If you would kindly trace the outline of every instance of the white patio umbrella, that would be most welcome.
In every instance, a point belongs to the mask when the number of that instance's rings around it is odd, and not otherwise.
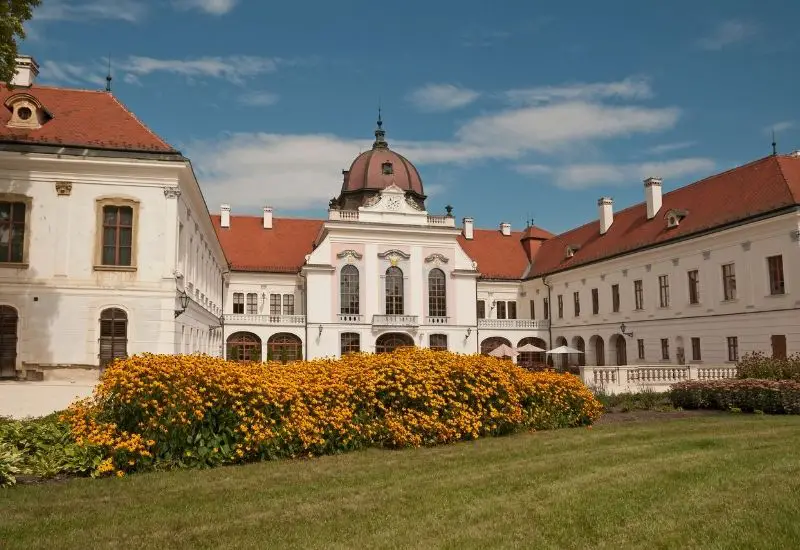
[[[548,354],[572,354],[574,353],[579,354],[583,354],[584,352],[580,350],[563,345],[545,352]]]
[[[495,357],[512,357],[517,355],[517,351],[505,344],[502,344],[496,348],[488,354]]]
[[[517,352],[545,352],[546,350],[538,347],[531,344],[526,344],[522,346],[517,348],[516,347]]]

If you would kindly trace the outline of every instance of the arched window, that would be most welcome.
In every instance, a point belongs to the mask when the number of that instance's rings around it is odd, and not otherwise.
[[[16,378],[16,373],[18,315],[17,311],[11,306],[0,306],[0,378]]]
[[[501,345],[505,345],[511,347],[511,342],[505,338],[501,337],[491,337],[484,339],[481,343],[481,354],[487,355]]]
[[[429,316],[434,317],[447,317],[446,296],[446,280],[444,272],[440,269],[436,268],[430,271],[428,278],[428,282]]]
[[[340,276],[340,312],[343,314],[357,315],[360,313],[359,290],[359,271],[354,265],[346,265],[341,269]]]
[[[116,359],[127,357],[127,314],[122,309],[116,308],[109,308],[102,311],[100,317],[100,349],[99,358],[101,367],[105,367]]]
[[[391,352],[400,347],[414,347],[414,340],[410,335],[402,333],[387,333],[378,337],[376,341],[376,353],[384,353]]]
[[[231,361],[242,362],[260,362],[262,354],[262,343],[260,338],[255,334],[248,332],[236,332],[228,337],[226,344],[227,349],[226,354],[226,358]]]
[[[392,266],[387,269],[385,278],[386,298],[385,314],[389,315],[402,315],[404,312],[404,288],[403,273],[401,269],[395,266]]]
[[[278,361],[284,363],[301,360],[302,358],[302,341],[298,336],[288,333],[278,333],[269,338],[267,344],[267,360]]]

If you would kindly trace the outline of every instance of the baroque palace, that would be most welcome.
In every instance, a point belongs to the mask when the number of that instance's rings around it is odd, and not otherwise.
[[[102,366],[117,357],[140,353],[204,353],[242,360],[317,358],[356,351],[383,352],[408,344],[465,353],[488,352],[503,344],[515,349],[527,344],[546,350],[566,344],[585,353],[557,357],[558,362],[609,365],[727,364],[754,349],[781,356],[800,350],[800,153],[768,156],[664,194],[658,177],[643,181],[643,203],[615,212],[612,198],[599,198],[597,219],[557,236],[532,225],[516,231],[506,222],[493,229],[476,229],[473,219],[427,212],[422,178],[412,162],[390,148],[379,120],[373,147],[353,160],[325,219],[283,218],[265,206],[261,216],[240,215],[224,204],[210,214],[189,160],[140,122],[111,92],[37,86],[38,65],[31,57],[20,57],[13,88],[0,87],[0,274],[0,377],[37,381],[96,375]],[[514,357],[519,364],[544,363],[544,353],[528,351]]]

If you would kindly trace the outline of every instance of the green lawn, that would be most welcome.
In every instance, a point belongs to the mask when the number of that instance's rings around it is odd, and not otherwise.
[[[595,427],[513,436],[436,448],[395,452],[374,450],[311,460],[277,462],[210,470],[141,475],[120,479],[82,480],[0,490],[0,548],[120,548],[470,548],[800,548],[800,418],[745,415],[712,415],[681,419],[604,423]]]

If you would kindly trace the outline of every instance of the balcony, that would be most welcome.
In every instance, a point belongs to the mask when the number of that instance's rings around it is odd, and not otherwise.
[[[376,327],[418,327],[419,325],[418,316],[414,315],[373,315],[372,325]]]
[[[305,324],[305,315],[271,315],[249,314],[224,314],[224,320],[226,324],[256,325],[267,326],[301,326]]]
[[[329,220],[350,221],[355,221],[359,220],[359,211],[343,210],[333,209],[329,209]]]
[[[341,312],[338,316],[339,323],[347,323],[358,324],[363,323],[364,316],[359,314],[341,314]]]
[[[443,215],[428,215],[427,218],[428,225],[444,226],[449,227],[455,227],[455,219],[453,216]]]
[[[449,317],[445,316],[428,316],[424,319],[427,325],[445,325],[449,324]]]
[[[478,319],[478,328],[485,329],[522,329],[545,330],[549,329],[549,320],[514,319]]]

